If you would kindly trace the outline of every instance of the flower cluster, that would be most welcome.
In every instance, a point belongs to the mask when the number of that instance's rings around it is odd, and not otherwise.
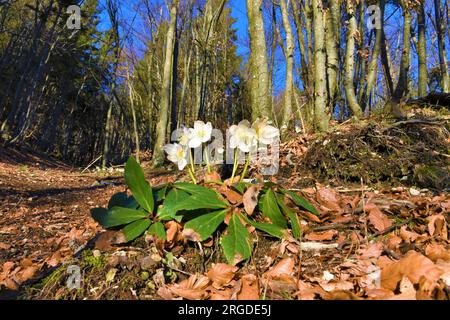
[[[249,153],[257,149],[258,143],[264,145],[269,145],[279,139],[279,130],[273,126],[265,119],[258,119],[252,124],[246,120],[241,121],[238,125],[231,126],[229,130],[230,136],[230,148],[235,150],[235,160],[234,173],[237,168],[237,151],[239,150],[244,153]],[[192,178],[194,175],[194,168],[191,150],[199,147],[211,140],[213,127],[210,122],[206,123],[202,121],[195,121],[193,128],[182,127],[178,132],[177,143],[165,145],[164,150],[168,156],[169,160],[177,165],[180,171],[187,166],[190,157],[191,168],[188,168]],[[206,153],[206,161],[209,171],[209,160]]]

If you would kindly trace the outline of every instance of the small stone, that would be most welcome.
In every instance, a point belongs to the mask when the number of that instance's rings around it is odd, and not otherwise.
[[[336,277],[328,271],[324,271],[322,279],[326,281],[330,281],[334,279]]]
[[[420,191],[413,188],[410,188],[409,191],[410,195],[413,196],[418,196],[422,193]]]
[[[93,250],[92,253],[95,258],[97,258],[101,257],[101,253],[100,250]]]
[[[162,261],[162,257],[158,254],[152,254],[151,256],[151,260],[152,258],[155,262],[159,262]]]

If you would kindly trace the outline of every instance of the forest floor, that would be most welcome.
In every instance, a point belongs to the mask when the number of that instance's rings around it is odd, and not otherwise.
[[[449,245],[450,199],[448,178],[449,166],[448,154],[450,141],[448,122],[438,127],[435,123],[409,123],[391,126],[387,131],[370,123],[357,126],[349,123],[322,137],[300,135],[282,147],[281,171],[277,181],[303,194],[320,211],[320,216],[303,213],[302,241],[281,241],[256,233],[255,249],[250,260],[236,267],[226,265],[217,241],[208,241],[199,246],[181,239],[181,224],[167,222],[167,243],[154,242],[153,238],[145,236],[127,245],[114,245],[114,232],[104,230],[90,217],[90,209],[106,205],[114,193],[126,190],[121,171],[83,173],[51,158],[26,150],[0,149],[0,299],[299,299],[450,299],[450,254]],[[147,177],[153,186],[181,178],[170,172],[149,172]],[[75,291],[66,285],[73,275],[72,265],[81,271],[81,286]],[[369,156],[372,167],[367,172],[356,160]],[[435,145],[419,145],[428,134],[436,136]],[[387,165],[384,153],[392,154],[386,144],[396,150],[397,159],[391,156]],[[380,156],[386,175],[375,174]],[[350,172],[359,172],[349,175],[340,165],[347,160]],[[371,146],[358,156],[353,148]],[[335,167],[328,161],[338,154],[345,154],[335,161]],[[399,128],[412,134],[407,139],[399,133]],[[410,138],[421,132],[421,139]],[[411,152],[402,152],[402,145]],[[422,158],[420,166],[413,164]],[[397,161],[396,171],[391,161]],[[317,144],[329,147],[318,149]]]

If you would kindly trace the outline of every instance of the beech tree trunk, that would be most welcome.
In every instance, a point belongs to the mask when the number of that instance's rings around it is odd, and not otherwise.
[[[440,82],[443,92],[450,92],[450,83],[447,62],[445,44],[445,37],[443,27],[444,23],[445,24],[442,20],[442,13],[441,0],[434,0],[435,19],[435,23],[437,31],[438,47],[439,58],[440,68]]]
[[[271,104],[269,76],[264,26],[264,22],[261,9],[262,0],[246,0],[249,25],[250,45],[251,49],[250,56],[251,108],[253,118],[262,117],[272,119],[272,108]]]
[[[423,3],[420,3],[417,15],[418,23],[418,62],[419,66],[418,85],[418,93],[419,97],[423,97],[427,95],[427,86],[428,78],[426,62],[427,58],[426,30],[425,21],[425,14],[424,7]]]
[[[177,20],[178,4],[178,0],[173,0],[170,6],[170,22],[167,34],[165,58],[164,64],[163,79],[160,97],[160,107],[158,115],[158,121],[156,129],[156,139],[153,156],[153,167],[157,167],[163,164],[165,157],[163,148],[166,143],[166,136],[168,121],[168,116],[170,108],[171,90],[171,82],[173,74],[173,59],[175,40],[175,32]]]
[[[312,0],[311,3],[313,8],[314,30],[314,122],[315,126],[318,131],[324,131],[328,130],[330,116],[327,111],[327,85],[326,81],[327,77],[326,68],[325,33],[324,15],[324,12],[322,0]]]
[[[353,0],[347,0],[347,9],[348,21],[347,40],[345,62],[345,81],[344,86],[348,105],[352,113],[355,117],[359,118],[362,114],[361,108],[357,100],[354,88],[354,66],[355,44],[355,35],[357,26],[354,5]]]
[[[293,81],[294,45],[292,29],[289,19],[289,15],[288,6],[285,0],[280,0],[280,6],[281,8],[283,25],[285,30],[286,38],[286,83],[285,81],[286,89],[285,87],[284,105],[282,121],[282,127],[286,132],[286,129],[290,127],[290,123],[292,120],[292,105],[293,87],[294,89]]]

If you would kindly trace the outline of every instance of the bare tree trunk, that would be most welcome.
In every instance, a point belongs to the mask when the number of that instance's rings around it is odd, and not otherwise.
[[[410,54],[411,42],[410,44],[411,36],[411,16],[406,0],[402,0],[401,2],[403,10],[404,23],[403,36],[403,47],[402,51],[398,82],[395,90],[393,96],[395,100],[399,100],[407,93],[408,89],[408,77],[410,66]]]
[[[297,0],[292,2],[293,8],[294,21],[297,33],[297,40],[300,53],[300,63],[301,68],[300,73],[304,88],[308,85],[309,81],[308,64],[309,57],[307,57],[307,52],[305,44],[306,44],[305,39],[303,32],[303,26],[301,16],[300,6]]]
[[[440,78],[441,86],[443,92],[450,92],[450,83],[447,63],[446,58],[445,42],[445,38],[444,32],[442,26],[444,24],[442,20],[442,15],[441,0],[434,0],[435,20],[436,29],[437,33],[438,45],[438,49],[440,66],[441,80]]]
[[[102,156],[103,154],[102,161],[102,167],[104,168],[109,165],[109,150],[111,141],[112,129],[112,110],[113,104],[111,101],[108,106],[106,121],[105,128],[105,134],[103,147]]]
[[[178,64],[179,44],[178,39],[177,32],[175,29],[174,50],[173,54],[172,71],[172,77],[171,81],[172,85],[171,93],[171,119],[170,126],[171,132],[175,131],[177,127],[178,116],[177,109],[177,91],[178,71],[178,67],[177,69]],[[176,30],[176,25],[175,28]]]
[[[419,97],[423,97],[427,95],[427,86],[428,78],[426,60],[427,60],[426,35],[425,17],[424,4],[420,2],[417,16],[418,22],[418,62],[419,66],[418,85],[418,93]]]
[[[285,0],[281,0],[280,4],[282,15],[282,19],[285,31],[286,37],[286,84],[284,102],[284,107],[283,111],[282,124],[283,131],[285,131],[290,127],[290,123],[292,120],[292,100],[294,84],[293,83],[294,44],[293,38],[292,27],[289,20],[289,13],[288,6]]]
[[[337,80],[339,69],[339,57],[338,50],[340,43],[340,32],[339,28],[340,24],[340,5],[339,1],[335,0],[331,0],[329,3],[329,8],[327,12],[326,21],[326,42],[327,64],[327,82],[328,86],[329,102],[328,104],[330,109],[333,110],[337,98],[336,95],[338,91],[337,83],[338,84]]]
[[[250,60],[250,78],[252,91],[251,94],[251,101],[252,117],[255,118],[261,116],[272,120],[272,109],[270,95],[269,70],[268,72],[267,54],[265,38],[264,23],[261,10],[262,0],[247,0],[247,12],[249,23],[250,47],[251,45]]]
[[[328,130],[330,116],[327,112],[327,95],[326,72],[326,59],[324,25],[324,12],[322,0],[312,0],[311,3],[313,8],[314,28],[314,82],[315,86],[314,105],[314,127],[320,131],[324,131]]]
[[[355,35],[357,27],[354,5],[352,0],[347,0],[347,9],[348,21],[347,40],[345,62],[345,80],[344,84],[347,101],[349,107],[353,115],[358,118],[361,117],[362,113],[361,108],[357,100],[354,88],[354,71],[355,39]]]
[[[366,110],[368,104],[370,109],[369,101],[372,94],[372,89],[374,88],[375,82],[377,78],[378,72],[378,58],[380,51],[381,42],[382,34],[382,29],[376,29],[375,34],[375,42],[372,50],[371,59],[369,63],[366,81],[366,86],[363,93],[361,101],[362,105],[362,110]],[[381,1],[378,1],[378,5],[381,6]]]
[[[175,40],[175,32],[177,20],[178,4],[178,0],[173,0],[170,6],[170,22],[167,34],[167,38],[163,77],[163,82],[161,88],[160,107],[158,117],[158,122],[156,130],[156,139],[153,156],[153,167],[161,166],[164,161],[164,153],[163,148],[166,142],[166,135],[168,119],[168,115],[170,108],[171,80],[173,72],[173,59]]]
[[[380,0],[381,22],[381,42],[380,46],[381,52],[381,61],[383,69],[385,76],[386,85],[390,96],[392,96],[394,92],[394,86],[390,68],[389,58],[389,54],[386,37],[384,29],[384,24],[385,0]]]

